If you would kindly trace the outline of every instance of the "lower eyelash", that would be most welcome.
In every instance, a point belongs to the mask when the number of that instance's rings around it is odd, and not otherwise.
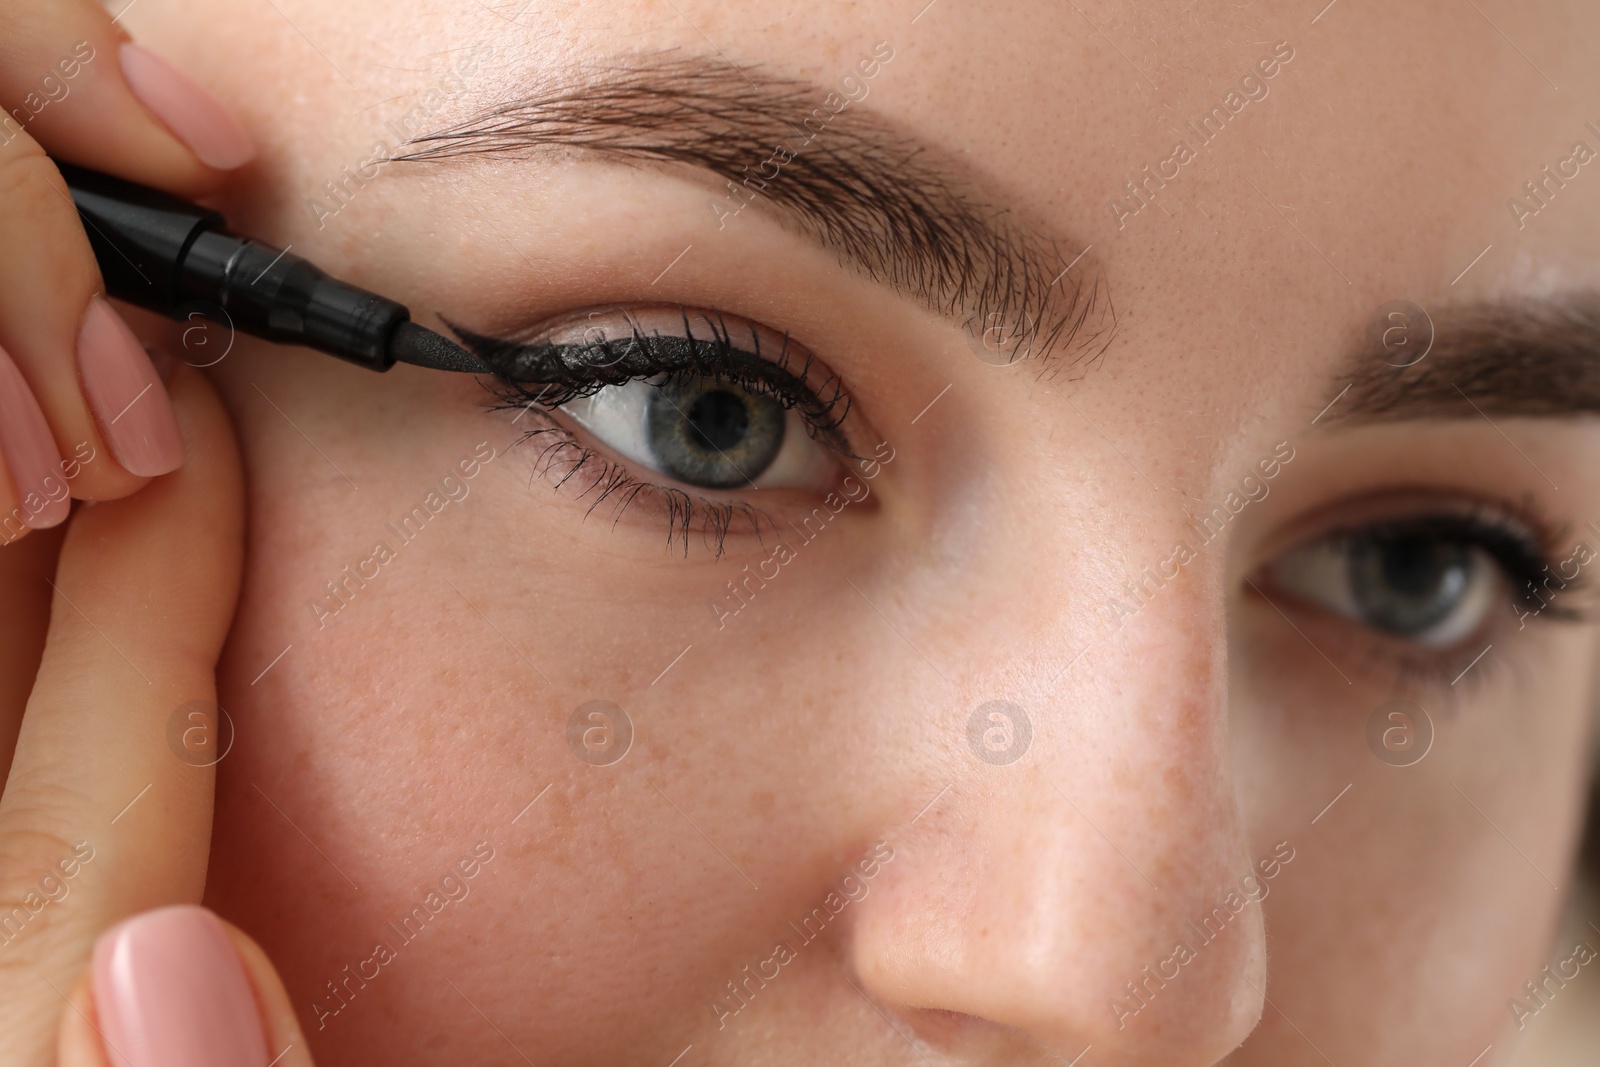
[[[697,529],[705,546],[720,560],[729,532],[746,527],[759,537],[766,528],[777,529],[777,524],[768,514],[744,502],[710,500],[673,487],[648,482],[634,475],[625,465],[610,459],[579,441],[573,433],[548,413],[503,396],[488,408],[493,411],[516,409],[526,411],[544,424],[524,432],[515,445],[541,438],[543,446],[534,461],[536,475],[556,474],[554,487],[558,490],[576,477],[584,483],[577,493],[578,499],[593,495],[586,517],[607,501],[613,502],[613,527],[630,507],[642,499],[654,499],[667,518],[667,549],[681,538],[683,553],[687,557],[691,536]]]
[[[1447,653],[1425,656],[1408,647],[1381,653],[1374,649],[1370,654],[1374,662],[1381,656],[1387,658],[1394,672],[1397,688],[1404,692],[1432,695],[1441,693],[1448,697],[1465,697],[1470,691],[1486,686],[1504,665],[1502,660],[1472,662],[1484,651],[1481,646],[1475,645],[1469,648],[1453,649]],[[1484,659],[1494,659],[1492,652]],[[1485,642],[1491,646],[1496,642]]]

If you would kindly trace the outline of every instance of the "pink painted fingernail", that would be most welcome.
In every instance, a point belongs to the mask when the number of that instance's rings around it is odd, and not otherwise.
[[[158,117],[178,139],[184,142],[204,164],[219,169],[232,169],[249,161],[255,154],[255,148],[248,134],[222,103],[206,89],[158,55],[133,43],[123,43],[119,51],[120,63],[125,79],[136,97]]]
[[[79,371],[84,394],[115,459],[130,473],[148,478],[167,473],[182,465],[183,454],[181,438],[168,395],[151,360],[133,333],[105,300],[98,295],[92,298],[82,323],[77,344]]]
[[[197,906],[179,905],[146,912],[107,931],[94,945],[92,972],[95,1006],[109,1062],[120,1067],[264,1067],[268,1062],[266,1041],[252,989],[237,953],[221,923],[207,910]]]
[[[70,510],[69,491],[59,466],[60,457],[47,422],[29,386],[8,354],[0,348],[0,453],[17,496],[16,506],[10,513],[0,514],[0,543],[7,543],[19,537],[25,529],[45,529],[64,521]]]

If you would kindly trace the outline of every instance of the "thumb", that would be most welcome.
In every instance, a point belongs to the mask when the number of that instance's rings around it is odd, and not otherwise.
[[[286,992],[269,959],[253,940],[203,907],[180,904],[145,912],[108,929],[96,942],[89,967],[81,975],[70,997],[71,1009],[63,1013],[58,1042],[59,1067],[312,1067],[312,1060]]]

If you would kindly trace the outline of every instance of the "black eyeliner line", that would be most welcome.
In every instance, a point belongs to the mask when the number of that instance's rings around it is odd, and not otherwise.
[[[492,410],[535,410],[548,424],[522,434],[523,442],[552,433],[556,438],[541,450],[534,464],[545,472],[566,465],[555,482],[558,490],[587,471],[594,473],[577,495],[593,497],[585,515],[591,515],[606,501],[615,501],[614,527],[634,501],[648,491],[657,496],[666,512],[668,547],[681,533],[685,554],[697,520],[703,542],[721,558],[727,537],[742,520],[759,535],[767,525],[778,531],[777,519],[748,503],[703,496],[638,478],[626,467],[583,443],[550,415],[563,404],[611,385],[676,376],[701,377],[730,383],[799,411],[806,421],[808,432],[842,457],[860,460],[838,431],[852,403],[838,376],[831,374],[815,388],[809,382],[817,356],[803,347],[804,360],[797,369],[787,332],[774,359],[763,355],[759,331],[751,330],[751,351],[735,346],[725,320],[710,312],[698,311],[712,337],[698,337],[689,307],[678,307],[683,337],[646,331],[632,310],[620,312],[630,331],[626,338],[603,337],[583,344],[529,344],[498,339],[446,322],[493,375],[484,385],[500,402]]]
[[[623,342],[607,337],[591,342],[525,344],[484,335],[446,320],[446,325],[513,395],[549,411],[609,387],[664,376],[685,375],[724,381],[772,398],[784,407],[799,410],[811,434],[844,458],[860,459],[839,431],[851,408],[851,399],[837,376],[832,374],[815,388],[807,380],[816,356],[808,351],[798,372],[788,367],[789,349],[787,334],[778,361],[761,356],[759,335],[752,332],[754,352],[736,346],[724,322],[705,313],[702,318],[714,335],[711,339],[696,338],[687,308],[680,308],[685,330],[684,336],[645,332],[630,319],[630,336]],[[543,386],[536,398],[532,386]]]

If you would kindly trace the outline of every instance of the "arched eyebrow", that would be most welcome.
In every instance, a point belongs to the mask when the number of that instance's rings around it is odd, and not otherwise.
[[[741,203],[772,212],[797,231],[834,251],[842,263],[956,321],[995,351],[996,362],[1068,352],[1067,366],[1093,362],[1115,335],[1116,318],[1101,268],[1084,250],[1022,220],[1022,211],[995,207],[972,168],[943,151],[915,140],[881,115],[824,87],[751,68],[733,69],[718,60],[656,53],[561,73],[535,92],[410,141],[394,159],[412,161],[573,148],[625,163],[696,167],[724,183],[706,220],[720,225]],[[869,92],[871,82],[852,73],[854,84]]]
[[[1407,366],[1393,366],[1380,352],[1363,352],[1350,363],[1335,389],[1343,387],[1322,425],[1336,416],[1365,421],[1494,417],[1567,417],[1600,413],[1600,292],[1578,291],[1550,298],[1478,302],[1429,310],[1435,334],[1426,355]]]

